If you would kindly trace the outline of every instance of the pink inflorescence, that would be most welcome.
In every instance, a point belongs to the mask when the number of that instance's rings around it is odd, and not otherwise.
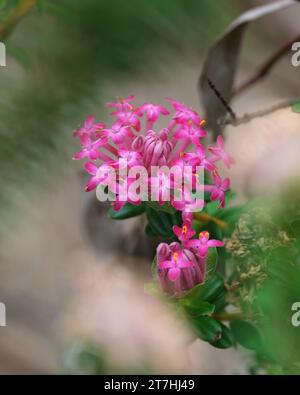
[[[172,113],[160,104],[146,103],[137,107],[133,105],[134,95],[106,104],[112,111],[111,116],[113,120],[111,127],[101,122],[96,124],[94,117],[88,116],[83,125],[74,132],[75,136],[79,138],[81,145],[81,150],[72,157],[77,160],[86,159],[84,167],[90,178],[86,186],[86,191],[91,191],[99,185],[109,185],[108,178],[109,169],[119,169],[119,163],[126,160],[128,169],[134,166],[143,166],[148,172],[154,166],[181,167],[188,166],[201,168],[210,174],[211,185],[203,185],[204,191],[209,192],[212,200],[218,200],[221,207],[225,204],[225,193],[229,186],[229,179],[222,180],[218,172],[217,162],[221,161],[228,167],[233,163],[233,159],[225,152],[223,139],[219,135],[217,145],[206,148],[202,141],[208,136],[203,127],[205,122],[196,111],[173,99],[167,99],[173,108]],[[162,205],[168,201],[178,210],[187,212],[187,205],[193,211],[204,208],[204,199],[195,199],[186,189],[180,199],[174,199],[173,194],[167,201],[165,197],[165,189],[164,174],[158,173],[156,178],[149,174],[149,182],[158,189],[158,203]],[[118,196],[118,187],[113,187],[116,198],[113,204],[115,210],[121,209],[126,202]],[[125,180],[129,188],[133,180],[118,173],[117,184],[123,184]],[[165,127],[160,130],[156,130],[158,120],[162,117],[169,117]],[[128,192],[127,201],[136,205],[140,204],[141,200],[133,198]],[[175,189],[176,185],[171,183],[171,187]],[[179,262],[184,262],[180,257]],[[192,173],[192,178],[196,175]]]
[[[157,248],[157,270],[159,282],[162,290],[167,293],[173,296],[182,296],[187,291],[204,281],[206,268],[206,258],[210,247],[220,247],[225,244],[221,241],[209,238],[209,233],[205,231],[201,232],[198,238],[191,238],[196,234],[192,227],[192,217],[184,219],[181,227],[174,225],[173,230],[174,234],[176,235],[180,242],[174,242],[170,244],[160,243]]]

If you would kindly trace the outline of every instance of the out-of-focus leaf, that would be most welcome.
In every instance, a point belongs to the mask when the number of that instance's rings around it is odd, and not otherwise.
[[[282,0],[251,9],[241,15],[235,20],[216,42],[210,50],[202,71],[199,82],[199,88],[200,94],[206,113],[206,119],[210,129],[214,130],[215,135],[220,132],[220,126],[217,121],[226,115],[226,109],[209,85],[208,80],[212,81],[224,99],[229,103],[231,99],[241,44],[245,30],[249,23],[268,15],[281,10],[285,8],[296,4],[297,0]]]
[[[129,203],[126,203],[123,208],[119,211],[114,211],[112,207],[109,210],[109,215],[111,219],[120,220],[122,220],[138,216],[144,213],[145,211],[145,206],[142,202],[140,205],[136,206]]]
[[[300,113],[300,101],[298,101],[294,103],[292,107],[293,112]]]
[[[234,343],[234,338],[231,331],[228,327],[221,323],[220,324],[222,331],[220,338],[220,339],[217,340],[213,342],[210,344],[217,348],[224,349],[232,347]]]
[[[214,246],[213,248],[209,248],[209,250],[206,259],[206,277],[207,279],[212,276],[215,272],[217,266],[218,256],[217,250]]]
[[[240,320],[233,320],[230,324],[231,329],[237,342],[247,349],[253,350],[257,350],[261,348],[262,344],[262,339],[260,334],[257,328],[253,325],[248,322]]]
[[[202,284],[200,284],[195,287],[184,296],[183,299],[190,300],[197,300],[206,301],[210,303],[214,303],[214,300],[223,292],[224,288],[224,282],[223,277],[216,273]]]

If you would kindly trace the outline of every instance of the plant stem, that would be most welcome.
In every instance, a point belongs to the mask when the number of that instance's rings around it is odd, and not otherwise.
[[[0,38],[1,40],[7,37],[7,36],[19,21],[36,5],[38,0],[21,0],[19,3],[13,10],[4,20],[0,25]]]
[[[215,223],[217,225],[222,229],[224,229],[227,227],[227,223],[226,222],[208,214],[204,213],[194,213],[194,218],[200,221],[205,222],[211,221]]]
[[[216,319],[216,320],[223,321],[228,321],[236,319],[242,319],[244,318],[242,313],[238,312],[240,313],[230,313],[212,314],[212,317]]]

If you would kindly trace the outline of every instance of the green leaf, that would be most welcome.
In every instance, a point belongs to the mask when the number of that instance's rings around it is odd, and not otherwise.
[[[174,238],[173,230],[172,229],[175,224],[177,225],[180,224],[181,219],[178,213],[170,214],[166,212],[160,211],[160,212],[150,207],[146,207],[146,214],[149,226],[146,229],[147,234],[151,235],[160,236],[168,238]]]
[[[206,315],[211,315],[214,311],[215,310],[215,306],[214,305],[204,301],[198,300],[199,301],[195,300],[189,299],[191,300],[186,300],[182,303],[181,304],[184,308],[186,313],[189,315],[196,317]]]
[[[203,340],[212,343],[210,342],[215,342],[221,337],[222,333],[222,329],[220,323],[216,320],[208,316],[201,316],[199,317],[191,319],[195,329],[195,330],[198,336]]]
[[[147,207],[151,208],[157,211],[165,212],[169,214],[174,214],[176,213],[176,209],[169,203],[165,203],[164,205],[160,205],[159,203],[151,201],[147,201],[146,203]]]
[[[234,336],[237,342],[244,347],[251,350],[256,350],[262,347],[262,338],[260,333],[256,327],[248,322],[240,320],[233,320],[230,324],[231,329]]]
[[[298,113],[300,113],[300,101],[295,102],[292,106],[292,111]]]
[[[213,342],[210,344],[217,348],[224,349],[232,347],[234,343],[234,338],[231,331],[228,327],[221,323],[220,324],[222,331],[220,339],[217,340]]]
[[[225,287],[224,286],[224,281],[221,275],[215,273],[212,277],[208,279],[203,283],[198,285],[188,292],[182,299],[193,299],[205,301],[212,303],[220,294],[224,292]]]
[[[218,256],[217,250],[214,246],[213,248],[209,248],[208,253],[206,257],[206,279],[207,279],[212,276],[215,272],[217,266]]]
[[[109,215],[111,219],[118,220],[122,220],[138,216],[144,213],[145,211],[145,204],[143,203],[137,206],[133,205],[129,203],[125,203],[124,207],[119,211],[114,211],[112,207],[109,210]]]

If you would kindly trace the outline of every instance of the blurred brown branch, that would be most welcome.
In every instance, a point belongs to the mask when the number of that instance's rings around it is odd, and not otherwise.
[[[261,65],[252,77],[247,80],[234,90],[233,95],[234,97],[242,93],[267,75],[276,64],[285,54],[291,50],[291,47],[294,42],[300,41],[300,35],[298,35],[278,49],[267,61]]]
[[[14,9],[4,20],[0,25],[0,39],[3,39],[7,37],[7,36],[19,21],[36,5],[38,0],[21,0],[20,2]]]
[[[241,117],[239,117],[234,120],[227,118],[228,119],[223,119],[220,123],[221,126],[224,127],[228,125],[238,126],[242,124],[247,123],[256,118],[265,116],[266,115],[270,114],[278,110],[290,107],[295,103],[296,99],[292,99],[294,100],[288,100],[277,104],[270,107],[266,109],[248,114],[247,113],[245,114]]]

